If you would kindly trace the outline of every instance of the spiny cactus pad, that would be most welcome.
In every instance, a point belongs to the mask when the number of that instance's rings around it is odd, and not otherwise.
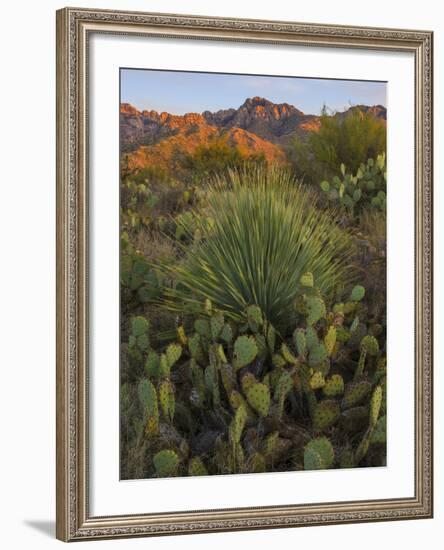
[[[172,366],[178,361],[181,356],[182,352],[182,348],[180,344],[173,344],[175,343],[168,345],[167,349],[166,350],[166,355],[168,362],[168,363],[170,370]]]
[[[241,379],[241,384],[243,392],[246,393],[250,387],[251,387],[255,384],[259,382],[258,381],[254,375],[250,372],[249,372],[245,374],[244,374]]]
[[[343,394],[344,390],[344,381],[341,375],[337,374],[333,374],[330,378],[327,379],[325,384],[323,388],[323,393],[328,397],[335,397]]]
[[[230,324],[229,323],[225,323],[221,331],[220,335],[220,339],[221,339],[228,344],[232,343],[233,335],[233,331]]]
[[[314,284],[314,278],[312,273],[310,272],[305,272],[300,278],[300,283],[303,287],[312,288]]]
[[[233,363],[235,370],[237,370],[251,363],[255,358],[258,352],[257,344],[252,336],[241,336],[236,339],[234,346],[234,354]]]
[[[263,417],[267,416],[269,411],[270,405],[270,391],[267,385],[260,383],[256,383],[248,389],[247,394],[247,400],[250,405],[259,415]]]
[[[324,345],[328,355],[331,356],[333,352],[336,342],[336,327],[334,326],[330,326],[324,338]]]
[[[246,408],[244,404],[240,404],[240,406],[236,410],[234,417],[231,423],[229,432],[230,434],[230,440],[234,443],[239,443],[241,438],[242,434],[247,418],[247,412]]]
[[[352,290],[351,294],[350,295],[350,300],[354,302],[355,302],[359,301],[363,299],[365,294],[365,289],[364,287],[360,285],[356,285]]]
[[[361,349],[365,350],[369,355],[377,355],[379,352],[379,346],[378,342],[375,337],[370,335],[367,335],[362,339],[361,344]]]
[[[371,441],[372,444],[382,444],[386,443],[386,434],[387,420],[385,415],[379,418],[375,427],[372,434]]]
[[[158,406],[157,395],[156,390],[152,382],[146,379],[139,382],[138,389],[138,393],[139,399],[146,412],[147,417],[156,416],[158,417]]]
[[[155,378],[159,377],[160,367],[160,356],[154,351],[149,351],[147,359],[145,363],[145,370],[148,376]]]
[[[324,344],[321,343],[316,345],[316,344],[311,347],[309,354],[308,361],[309,365],[313,368],[317,367],[323,363],[327,357],[327,352]]]
[[[281,354],[285,361],[290,364],[296,365],[298,364],[298,360],[293,354],[285,343],[283,343],[281,347]]]
[[[312,296],[307,299],[307,307],[308,311],[307,322],[308,325],[312,325],[318,321],[326,315],[326,307],[324,301],[320,297],[316,296]]]
[[[316,390],[324,387],[325,385],[325,379],[322,373],[318,371],[313,374],[310,379],[310,387],[314,390]]]
[[[224,317],[222,313],[216,313],[211,317],[210,322],[211,335],[214,340],[216,340],[220,336],[222,331],[224,327]]]
[[[154,455],[153,460],[154,466],[158,477],[169,477],[174,476],[177,472],[179,462],[179,458],[175,451],[171,450],[163,450]]]
[[[164,380],[159,387],[159,399],[163,415],[171,422],[173,421],[175,409],[175,400],[174,389],[172,383],[168,380]]]
[[[346,386],[345,391],[344,397],[342,401],[342,407],[345,409],[353,407],[361,404],[370,393],[372,388],[372,385],[370,381],[364,379],[351,383]]]
[[[313,414],[313,427],[315,431],[319,432],[323,431],[327,429],[337,422],[340,416],[340,407],[337,401],[331,400],[325,400],[318,403],[314,409]]]
[[[191,476],[203,476],[208,475],[208,472],[204,464],[200,458],[199,457],[195,457],[190,460],[188,468],[188,474]]]
[[[195,329],[198,334],[206,338],[210,338],[211,337],[211,333],[210,322],[206,319],[197,319],[194,324]]]
[[[381,407],[382,401],[382,390],[381,386],[377,386],[374,390],[371,398],[370,405],[370,426],[372,429],[376,426],[378,419]]]
[[[133,317],[131,320],[131,328],[132,334],[136,337],[143,335],[147,332],[149,328],[149,324],[148,320],[143,317],[139,316],[137,317]]]
[[[257,305],[253,305],[248,307],[246,311],[248,323],[250,328],[253,332],[257,332],[262,324],[263,322],[263,318],[261,309]]]
[[[329,439],[325,437],[320,437],[313,439],[305,446],[304,453],[304,470],[323,469],[329,468],[333,465],[334,459],[334,449]]]
[[[305,333],[306,332],[302,329],[296,329],[293,334],[293,340],[294,344],[296,347],[298,355],[303,356],[305,355],[307,347],[307,343]]]

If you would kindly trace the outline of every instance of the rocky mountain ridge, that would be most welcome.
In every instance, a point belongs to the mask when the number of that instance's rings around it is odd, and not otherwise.
[[[287,103],[276,104],[264,98],[257,97],[249,98],[237,109],[232,108],[215,112],[205,111],[201,114],[193,113],[178,115],[150,110],[141,111],[127,103],[122,103],[120,107],[120,135],[122,152],[133,150],[142,145],[154,145],[162,140],[181,133],[190,134],[205,126],[211,126],[224,130],[236,128],[252,133],[261,138],[279,145],[287,145],[294,136],[302,137],[319,129],[321,117],[317,115],[306,114],[292,105]],[[364,113],[369,112],[379,119],[386,120],[386,108],[380,105],[369,106],[363,105],[351,106],[347,111],[331,115],[343,117],[358,110]]]

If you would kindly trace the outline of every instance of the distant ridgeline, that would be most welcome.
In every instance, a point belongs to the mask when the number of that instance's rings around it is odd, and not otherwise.
[[[294,137],[303,138],[313,132],[318,131],[321,123],[321,116],[305,114],[294,106],[286,103],[276,104],[264,98],[255,97],[247,99],[238,109],[232,108],[215,112],[189,113],[182,115],[175,115],[165,112],[159,113],[153,110],[140,111],[128,103],[122,103],[120,107],[120,141],[122,153],[132,153],[128,156],[129,166],[133,168],[156,165],[162,168],[170,168],[172,155],[177,154],[192,154],[197,148],[218,140],[236,147],[245,156],[262,155],[267,161],[280,163],[285,161],[284,149]],[[345,117],[355,112],[369,113],[386,122],[386,108],[380,105],[370,106],[356,105],[343,112],[330,115],[336,117]]]

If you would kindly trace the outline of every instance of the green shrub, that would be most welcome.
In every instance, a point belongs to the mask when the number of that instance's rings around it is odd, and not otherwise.
[[[217,174],[225,173],[229,169],[235,169],[251,163],[265,164],[266,160],[263,154],[251,155],[246,155],[237,147],[229,144],[222,138],[211,140],[208,145],[199,145],[192,154],[187,155],[183,158],[181,163],[183,168],[192,175],[193,179],[199,181],[206,177],[211,177]]]
[[[300,278],[307,271],[312,272],[322,293],[331,294],[338,285],[345,285],[352,275],[349,263],[353,250],[352,240],[347,233],[339,229],[334,215],[321,212],[312,205],[307,194],[288,172],[275,168],[266,170],[257,167],[229,172],[229,177],[215,180],[214,191],[208,198],[207,214],[212,220],[211,224],[201,223],[199,227],[201,237],[200,244],[184,249],[185,261],[175,265],[163,265],[163,270],[177,282],[177,286],[166,292],[166,306],[177,311],[191,311],[206,298],[232,319],[240,320],[248,305],[258,305],[268,320],[280,329],[287,327],[294,314],[293,303],[300,290]]]
[[[321,116],[321,124],[318,132],[313,132],[305,139],[295,138],[288,152],[291,161],[297,176],[303,178],[312,183],[317,183],[324,179],[329,179],[340,173],[341,164],[347,166],[352,173],[356,173],[360,165],[366,162],[368,158],[375,158],[386,151],[386,129],[385,122],[368,113],[364,113],[357,106],[345,115],[329,115],[325,106]]]

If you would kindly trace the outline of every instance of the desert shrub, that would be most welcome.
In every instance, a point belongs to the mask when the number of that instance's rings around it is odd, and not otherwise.
[[[386,123],[370,113],[363,113],[359,108],[353,109],[344,116],[335,115],[329,116],[325,107],[321,116],[321,124],[318,132],[312,132],[306,139],[295,138],[287,153],[297,177],[311,183],[317,183],[324,179],[329,179],[340,173],[341,164],[345,165],[352,173],[356,173],[360,165],[370,158],[375,158],[386,151]]]
[[[346,166],[343,163],[340,168],[341,176],[334,176],[330,181],[324,180],[320,182],[320,188],[325,199],[331,204],[335,206],[339,206],[347,211],[352,219],[358,218],[359,214],[373,210],[385,213],[386,209],[386,162],[385,153],[377,156],[376,160],[369,158],[366,162],[361,164],[354,175],[347,172]]]
[[[231,321],[208,300],[191,328],[177,326],[177,339],[160,350],[152,347],[149,323],[142,317],[133,317],[126,347],[127,358],[134,363],[134,370],[140,373],[136,383],[122,386],[121,417],[123,443],[121,447],[123,477],[160,477],[353,467],[385,464],[386,365],[385,358],[385,332],[376,319],[368,320],[365,289],[359,285],[348,288],[344,302],[330,305],[324,301],[311,273],[304,273],[300,279],[299,294],[293,305],[300,319],[288,337],[282,338],[256,304],[245,309],[245,322]]]
[[[266,169],[256,167],[230,171],[227,178],[217,178],[214,182],[213,191],[207,199],[207,215],[212,222],[196,217],[201,238],[195,246],[184,248],[184,260],[174,265],[163,265],[163,270],[178,283],[166,292],[165,305],[180,312],[192,310],[206,298],[232,319],[240,319],[247,306],[257,304],[271,323],[284,331],[294,315],[293,302],[300,289],[300,277],[306,270],[313,273],[322,292],[327,295],[348,282],[352,274],[349,263],[353,250],[352,241],[348,233],[338,228],[334,214],[321,212],[312,206],[307,193],[287,171],[278,168]]]
[[[233,169],[241,167],[247,164],[265,164],[266,160],[263,154],[253,155],[246,155],[237,147],[228,143],[222,138],[210,141],[209,145],[201,145],[191,154],[185,156],[182,160],[182,166],[192,177],[196,181],[201,181],[218,174],[224,173],[229,169]]]

